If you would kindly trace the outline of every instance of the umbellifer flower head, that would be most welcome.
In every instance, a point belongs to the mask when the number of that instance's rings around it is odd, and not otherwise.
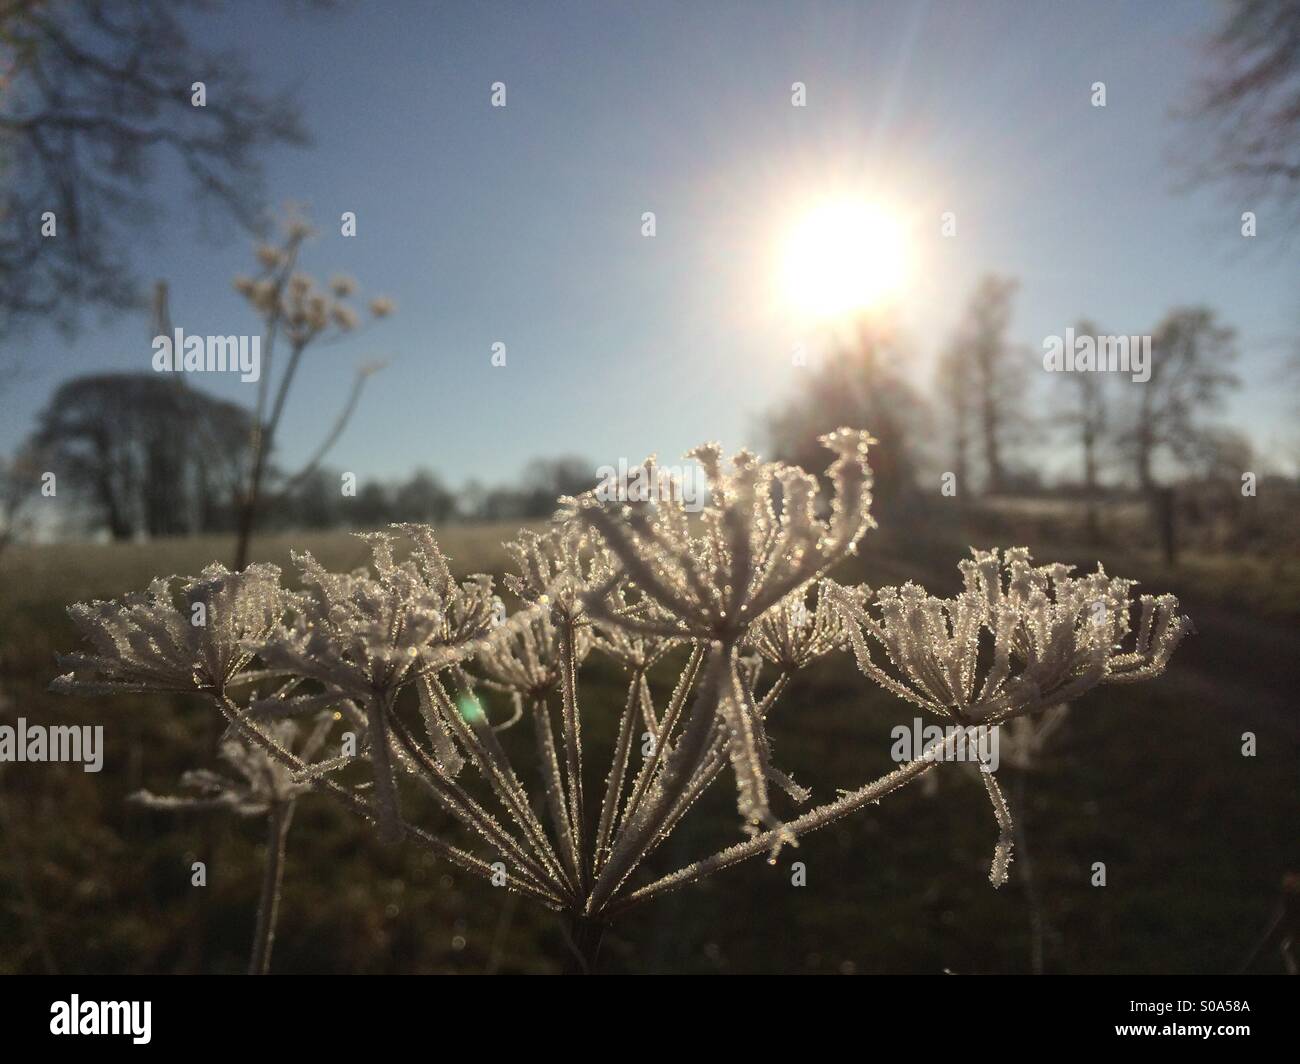
[[[387,533],[360,534],[372,549],[374,575],[364,568],[348,574],[330,573],[308,553],[294,556],[309,592],[298,599],[293,622],[270,636],[262,652],[268,664],[323,683],[328,688],[365,700],[390,697],[423,669],[441,669],[476,654],[492,629],[494,601],[490,578],[479,574],[457,586],[428,526],[399,526],[416,544],[411,558],[399,565],[393,558],[394,537]]]
[[[697,725],[688,732],[696,743],[708,741],[705,726],[716,712],[726,732],[728,754],[736,777],[739,813],[748,831],[760,823],[777,825],[768,807],[769,749],[763,718],[741,673],[738,652],[749,631],[766,613],[852,552],[870,526],[871,474],[866,458],[871,438],[866,432],[841,429],[820,438],[835,457],[827,472],[831,493],[828,517],[818,516],[818,480],[801,469],[778,463],[761,463],[751,452],[741,451],[725,464],[719,444],[706,444],[687,455],[699,461],[709,481],[710,497],[695,525],[681,498],[610,503],[593,491],[571,502],[573,517],[591,530],[619,565],[610,577],[583,596],[590,616],[615,622],[630,632],[690,639],[712,647],[702,693],[691,713]],[[610,607],[610,592],[619,582],[631,582],[664,619],[633,619]],[[690,784],[675,777],[676,766],[670,763],[671,789]],[[644,482],[657,481],[649,460]],[[690,759],[692,746],[684,744],[681,762]]]
[[[1011,548],[1002,553],[975,551],[973,559],[961,563],[964,591],[950,599],[935,598],[914,584],[881,589],[868,606],[861,595],[828,583],[827,588],[842,614],[861,671],[897,695],[936,714],[963,723],[995,723],[1074,699],[1101,683],[1127,682],[1159,675],[1190,626],[1173,595],[1141,596],[1134,604],[1129,597],[1135,582],[1108,577],[1100,566],[1095,573],[1075,578],[1065,565],[1033,566],[1027,548]],[[986,663],[980,657],[981,635],[992,647]],[[1136,633],[1131,626],[1134,605],[1139,615]],[[872,648],[883,650],[884,661],[877,661]]]
[[[60,666],[73,670],[55,680],[55,690],[77,693],[96,693],[126,690],[182,691],[221,690],[255,657],[255,648],[281,621],[287,594],[280,588],[278,567],[258,563],[236,573],[214,563],[192,578],[163,578],[153,581],[146,592],[127,595],[119,602],[96,601],[69,606],[69,615],[95,652],[61,656]],[[179,606],[172,584],[181,579]]]
[[[788,596],[765,614],[751,630],[750,642],[762,657],[784,672],[803,668],[822,655],[832,650],[848,647],[848,636],[842,614],[830,601],[824,590],[819,591],[815,605],[811,607],[806,602],[806,591],[802,589]]]
[[[817,478],[798,468],[778,463],[762,463],[749,451],[738,452],[727,466],[718,444],[705,444],[688,454],[702,464],[711,487],[697,530],[680,499],[603,503],[594,491],[573,501],[574,516],[596,534],[623,568],[609,582],[626,577],[667,614],[667,624],[637,627],[734,645],[763,613],[852,552],[870,526],[871,475],[866,456],[871,439],[866,432],[841,429],[820,439],[837,456],[827,471],[832,491],[829,517],[817,516]],[[597,588],[587,595],[589,609],[598,612],[604,588]]]

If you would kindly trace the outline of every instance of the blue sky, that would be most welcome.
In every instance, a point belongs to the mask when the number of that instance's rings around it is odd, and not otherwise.
[[[885,201],[912,224],[915,268],[899,308],[924,382],[977,277],[990,269],[1022,280],[1011,335],[1033,348],[1086,314],[1112,333],[1146,333],[1168,307],[1206,301],[1240,332],[1242,388],[1228,415],[1263,448],[1294,444],[1292,398],[1278,386],[1288,338],[1300,331],[1295,257],[1266,213],[1254,242],[1239,236],[1241,204],[1215,189],[1181,194],[1172,158],[1199,134],[1173,117],[1192,100],[1201,37],[1218,22],[1214,3],[1052,4],[447,4],[390,2],[295,16],[276,3],[236,3],[202,30],[240,52],[268,87],[293,87],[316,143],[267,156],[268,202],[306,204],[322,232],[306,251],[304,267],[322,278],[341,271],[399,302],[395,318],[312,355],[287,415],[280,447],[289,466],[312,450],[348,391],[353,365],[375,357],[389,360],[328,463],[363,475],[391,476],[429,465],[451,482],[512,480],[531,456],[576,453],[602,464],[655,452],[672,459],[702,438],[762,447],[761,414],[799,385],[790,349],[811,335],[784,311],[772,283],[774,247],[800,207],[834,191]],[[143,276],[170,282],[174,322],[191,334],[249,333],[256,327],[230,279],[251,269],[251,243],[205,236],[179,178],[164,168],[157,188],[164,213],[133,250]],[[143,316],[90,324],[73,342],[40,332],[22,343],[29,372],[0,395],[0,451],[11,450],[59,380],[74,372],[147,369],[151,350]],[[202,380],[199,384],[251,401],[250,385]],[[357,212],[358,236],[339,236],[340,212]],[[1092,82],[1107,83],[1107,107],[1089,106]],[[957,236],[939,236],[941,212],[957,214]],[[807,84],[807,107],[790,106],[791,82]],[[488,105],[494,81],[507,84],[507,107]],[[657,236],[641,237],[641,212],[656,212]],[[508,345],[505,369],[489,364],[494,341]]]

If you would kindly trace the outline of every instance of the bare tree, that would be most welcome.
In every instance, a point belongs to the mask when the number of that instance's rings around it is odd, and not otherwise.
[[[1150,501],[1164,558],[1172,566],[1177,558],[1175,490],[1159,482],[1158,468],[1162,463],[1186,465],[1202,454],[1210,429],[1203,418],[1221,405],[1224,391],[1238,383],[1227,367],[1237,357],[1233,330],[1218,323],[1212,310],[1202,307],[1178,308],[1168,313],[1153,333],[1149,380],[1127,385],[1137,390],[1130,426],[1120,439],[1131,459],[1137,484]]]
[[[1100,532],[1098,511],[1100,451],[1108,424],[1108,406],[1104,375],[1091,372],[1063,374],[1072,393],[1061,416],[1061,422],[1076,432],[1082,458],[1083,483],[1086,508],[1086,533],[1089,541],[1095,543],[1100,539]],[[1084,319],[1075,326],[1075,335],[1094,337],[1098,335],[1097,325]]]
[[[988,274],[979,281],[970,299],[956,342],[970,363],[969,381],[974,393],[972,403],[985,472],[985,489],[993,494],[1005,490],[1008,481],[1006,459],[1015,425],[1021,418],[1017,402],[1022,382],[1013,367],[1014,352],[1006,337],[1011,311],[1011,298],[1018,286],[1015,280]]]
[[[887,510],[914,489],[916,463],[915,444],[925,412],[919,396],[897,368],[903,348],[892,323],[868,317],[859,320],[854,334],[833,347],[823,362],[799,368],[802,387],[785,405],[768,415],[767,426],[775,455],[791,463],[813,465],[822,446],[818,437],[842,424],[869,424],[880,447],[873,465],[877,507]]]
[[[128,539],[141,532],[156,536],[184,533],[210,527],[203,521],[216,521],[221,501],[229,499],[238,475],[240,456],[252,429],[246,412],[236,405],[205,395],[163,375],[147,373],[81,376],[62,383],[40,416],[33,443],[46,454],[51,468],[87,490],[96,522],[107,528],[114,539]]]
[[[1300,207],[1300,0],[1228,0],[1224,21],[1208,46],[1209,73],[1194,111],[1198,124],[1209,128],[1208,153],[1199,171],[1204,179],[1224,182],[1245,196],[1249,206],[1273,202],[1294,212]]]
[[[0,336],[34,317],[73,327],[80,312],[90,306],[117,308],[143,305],[127,252],[133,233],[154,215],[145,194],[155,164],[169,153],[178,160],[203,198],[250,227],[258,221],[257,153],[269,144],[306,142],[294,108],[285,97],[264,97],[251,88],[254,80],[234,56],[213,54],[194,41],[185,16],[205,6],[192,0],[141,0],[128,4],[97,0],[0,0]],[[200,81],[207,95],[195,106]]]
[[[1150,380],[1129,385],[1137,394],[1132,424],[1124,437],[1139,487],[1149,494],[1159,487],[1156,468],[1162,458],[1182,464],[1194,460],[1207,429],[1203,416],[1220,407],[1225,391],[1239,382],[1227,367],[1236,358],[1235,331],[1218,323],[1214,311],[1202,306],[1171,310],[1153,332]]]
[[[972,365],[962,344],[955,340],[940,356],[937,367],[935,389],[945,421],[945,443],[951,447],[951,464],[957,483],[958,499],[964,499],[972,483],[970,476],[971,465],[972,433],[974,422],[974,396]]]

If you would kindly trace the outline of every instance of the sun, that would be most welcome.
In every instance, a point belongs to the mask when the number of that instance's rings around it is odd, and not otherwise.
[[[877,307],[899,293],[910,267],[905,229],[896,216],[877,205],[865,201],[842,200],[823,203],[800,218],[790,230],[780,255],[781,288],[793,309],[801,315],[821,320],[838,318]]]

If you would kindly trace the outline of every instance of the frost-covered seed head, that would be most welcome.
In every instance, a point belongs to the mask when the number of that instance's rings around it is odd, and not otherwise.
[[[861,594],[828,583],[827,590],[842,613],[860,669],[893,693],[938,715],[962,722],[1003,720],[1078,697],[1100,683],[1127,682],[1159,675],[1190,626],[1173,596],[1143,596],[1131,603],[1132,581],[1108,577],[1100,567],[1096,573],[1074,578],[1064,565],[1033,566],[1026,548],[1013,548],[1002,553],[973,551],[974,559],[960,563],[966,587],[952,599],[939,599],[913,584],[881,589],[869,607]],[[981,636],[992,645],[988,662],[980,656]],[[1140,615],[1136,634],[1131,627],[1134,605]],[[883,650],[884,662],[876,662],[871,647]]]
[[[794,466],[759,462],[751,452],[741,451],[725,464],[720,446],[709,443],[689,453],[706,470],[711,496],[696,523],[680,499],[610,503],[591,491],[570,503],[576,519],[589,528],[619,564],[620,571],[585,596],[592,614],[604,612],[602,598],[616,579],[628,579],[668,618],[662,625],[642,627],[666,634],[735,645],[768,609],[824,572],[855,549],[860,538],[870,526],[871,475],[866,456],[871,438],[864,432],[841,429],[821,439],[836,456],[827,473],[832,491],[828,517],[817,516],[817,479]]]
[[[785,672],[803,668],[817,658],[831,650],[847,648],[849,641],[842,614],[829,600],[824,591],[819,590],[815,605],[809,607],[805,590],[799,590],[784,599],[760,618],[751,630],[750,642],[763,658]]]
[[[264,749],[241,738],[231,737],[222,742],[219,757],[234,772],[234,776],[207,770],[186,771],[181,777],[180,786],[185,793],[178,795],[156,795],[144,789],[131,795],[130,800],[147,808],[182,811],[209,809],[228,810],[239,816],[265,815],[273,805],[286,803],[311,789],[311,783],[297,778],[292,769],[268,754]],[[295,721],[279,721],[267,726],[266,730],[283,749],[294,750],[303,761],[310,763],[319,752],[332,722],[329,715],[322,715],[312,728],[304,731]]]
[[[424,669],[442,669],[476,654],[492,629],[494,597],[490,577],[478,575],[457,586],[428,525],[398,525],[415,544],[410,559],[398,565],[393,556],[394,537],[387,533],[362,534],[372,548],[374,574],[364,568],[347,575],[327,572],[310,554],[295,555],[308,592],[299,599],[293,620],[267,640],[263,653],[268,664],[320,682],[330,689],[365,699],[390,696]]]
[[[547,612],[541,611],[531,617],[526,626],[515,628],[504,628],[490,639],[486,648],[477,657],[478,670],[490,686],[532,698],[542,698],[560,686],[562,663],[556,626]],[[589,628],[581,627],[575,631],[575,653],[579,664],[586,658],[592,644]]]
[[[67,612],[94,652],[60,656],[59,664],[72,671],[55,681],[55,689],[71,693],[98,693],[125,690],[183,691],[204,690],[222,691],[252,660],[258,646],[279,624],[289,598],[279,585],[279,569],[271,564],[255,564],[236,574],[215,563],[193,578],[172,577],[155,580],[146,592],[128,595],[121,600],[73,604]],[[173,592],[173,583],[180,579],[179,600]]]

